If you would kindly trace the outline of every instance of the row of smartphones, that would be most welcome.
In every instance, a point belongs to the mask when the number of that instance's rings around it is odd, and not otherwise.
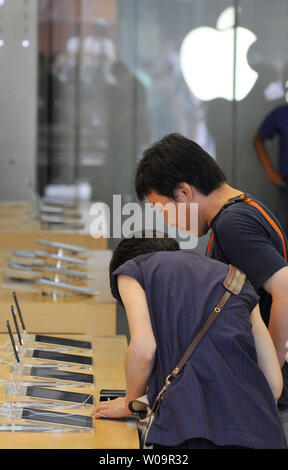
[[[88,275],[87,273],[78,270],[48,265],[37,265],[36,260],[46,260],[50,259],[68,263],[74,265],[83,266],[87,265],[87,249],[83,247],[57,242],[45,240],[37,240],[37,243],[57,249],[59,253],[52,251],[46,251],[38,250],[34,251],[20,250],[13,251],[12,253],[18,260],[9,264],[9,268],[19,271],[29,271],[33,270],[53,272],[74,278],[87,279]],[[38,279],[39,277],[30,279],[25,276],[16,274],[9,274],[2,279],[7,282],[11,282],[35,284],[53,288],[57,290],[60,289],[61,291],[90,296],[97,295],[97,291],[88,287],[69,283],[56,281],[45,277]],[[19,261],[19,258],[34,260],[34,265],[24,264]],[[58,250],[65,251],[60,254]]]
[[[64,425],[89,429],[93,429],[93,418],[89,416],[63,413],[26,407],[22,411],[22,419],[29,421]],[[93,405],[94,401],[93,396],[85,393],[79,393],[52,389],[34,386],[28,386],[26,390],[26,396],[30,398],[34,398],[75,403],[84,403],[88,405]],[[32,367],[30,371],[30,376],[34,377],[61,380],[75,383],[80,382],[91,386],[94,382],[94,376],[90,374],[37,367]],[[45,359],[83,364],[92,364],[92,358],[87,356],[78,356],[70,354],[64,354],[53,351],[47,351],[33,350],[33,358]],[[34,342],[39,343],[51,344],[72,347],[77,347],[83,349],[91,350],[92,346],[91,342],[77,340],[43,335],[35,335]],[[100,391],[100,401],[105,401],[112,400],[120,396],[125,396],[125,390],[103,390]],[[13,295],[22,327],[25,330],[23,319],[16,294],[14,292]]]
[[[89,416],[57,412],[45,410],[35,409],[32,407],[23,407],[21,418],[25,420],[46,423],[50,423],[79,428],[93,429],[93,419]],[[26,396],[30,398],[35,398],[76,403],[82,403],[93,404],[93,396],[88,394],[55,390],[49,388],[39,387],[35,386],[29,386],[26,390]],[[88,374],[35,366],[28,369],[30,377],[53,379],[61,380],[71,382],[80,382],[91,386],[94,382],[94,375]],[[87,364],[92,365],[92,357],[72,354],[64,354],[56,351],[42,350],[34,349],[32,356],[33,358],[64,362],[71,362],[77,364]],[[43,335],[36,335],[33,339],[36,343],[48,344],[92,350],[92,346],[91,342]],[[23,332],[26,332],[24,321],[16,293],[13,291],[13,297]],[[20,360],[10,326],[9,321],[6,324],[16,360],[18,364]],[[12,314],[18,338],[20,344],[23,344],[14,309],[11,307]]]
[[[35,421],[43,423],[50,423],[88,429],[93,429],[93,419],[91,416],[62,413],[52,411],[35,409],[26,407],[22,411],[22,419],[29,421]],[[70,392],[54,390],[37,387],[31,387],[27,387],[27,393],[26,395],[32,398],[39,398],[69,401],[80,403],[85,402],[88,404],[93,404],[93,397],[87,394]],[[116,399],[114,398],[125,396],[125,390],[101,390],[100,395],[100,401],[106,401]]]
[[[30,421],[36,421],[44,423],[52,423],[81,428],[93,429],[93,420],[90,416],[70,414],[24,407],[22,411],[22,419]],[[94,400],[92,395],[86,394],[40,387],[36,385],[34,386],[28,386],[26,390],[26,396],[30,398],[34,398],[75,403],[84,403],[88,405],[94,405]],[[91,374],[34,366],[29,369],[30,376],[38,378],[44,378],[76,383],[78,382],[90,385],[94,384],[94,376]],[[65,354],[53,351],[34,350],[32,357],[39,359],[44,359],[68,362],[72,362],[80,364],[92,364],[92,357],[88,356],[82,356],[71,354]],[[35,335],[34,341],[39,343],[54,344],[64,346],[77,347],[83,349],[91,350],[92,346],[91,342],[77,340],[43,335]],[[112,400],[120,396],[125,396],[125,390],[103,390],[100,391],[100,401]],[[23,331],[26,331],[21,310],[19,304],[16,293],[13,293],[15,303]],[[7,321],[7,326],[14,352],[17,352],[14,340],[9,323]],[[20,343],[21,337],[15,315],[12,309],[13,318]],[[17,353],[15,356],[17,361]]]

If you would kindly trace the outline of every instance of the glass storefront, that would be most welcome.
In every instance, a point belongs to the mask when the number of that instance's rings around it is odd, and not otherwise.
[[[288,16],[288,3],[284,0],[272,2],[268,0],[75,0],[39,0],[39,75],[38,126],[38,191],[43,194],[48,185],[83,183],[89,186],[91,201],[100,200],[111,204],[112,194],[121,194],[124,202],[136,201],[133,184],[134,170],[144,148],[169,132],[179,132],[199,143],[216,159],[227,175],[229,183],[260,198],[273,209],[276,191],[267,180],[253,148],[252,140],[259,124],[269,110],[285,100],[287,71],[286,43],[288,33],[285,20]],[[272,154],[277,154],[276,143],[271,143]],[[206,244],[206,240],[200,240],[199,249]]]

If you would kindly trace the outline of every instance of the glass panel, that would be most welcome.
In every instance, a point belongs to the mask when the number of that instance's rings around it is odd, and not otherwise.
[[[179,132],[201,144],[220,164],[230,180],[233,172],[233,99],[234,35],[233,31],[234,13],[231,0],[206,1],[188,0],[39,0],[39,140],[38,183],[39,191],[43,192],[48,184],[62,183],[71,184],[84,180],[91,185],[91,199],[108,202],[111,208],[113,194],[121,194],[123,202],[136,201],[133,178],[134,170],[143,148],[171,132]]]
[[[169,132],[179,132],[196,141],[220,161],[226,171],[230,171],[229,159],[231,155],[231,142],[227,137],[230,133],[232,107],[229,101],[221,99],[221,92],[217,87],[221,81],[228,80],[231,90],[233,85],[233,71],[231,67],[222,70],[217,65],[217,60],[211,60],[217,56],[221,60],[221,50],[213,49],[217,31],[211,29],[216,27],[218,19],[222,12],[231,5],[231,1],[220,0],[216,2],[211,0],[200,2],[196,0],[185,1],[177,0],[124,0],[119,2],[119,18],[120,26],[119,53],[121,57],[131,68],[145,88],[147,100],[147,110],[151,141],[155,141]],[[227,116],[226,138],[222,142],[218,138],[223,106]],[[203,89],[198,90],[197,84],[200,80]],[[200,30],[203,26],[211,28],[208,30]],[[194,37],[190,36],[193,30]]]
[[[238,103],[237,110],[237,140],[236,144],[237,150],[236,168],[237,182],[238,187],[255,195],[274,211],[276,207],[278,190],[268,179],[258,159],[252,143],[253,137],[261,123],[270,111],[280,105],[287,104],[285,97],[287,92],[288,66],[287,51],[288,31],[287,27],[288,5],[287,0],[278,0],[274,3],[267,0],[239,0],[239,25],[253,32],[257,38],[247,51],[247,58],[250,67],[257,72],[258,78],[253,88],[246,98]],[[278,147],[279,135],[273,139],[264,141],[271,161],[278,169]],[[241,77],[237,77],[237,81],[241,81]]]
[[[66,45],[69,38],[75,33],[77,16],[76,2],[69,0],[39,0],[39,89],[38,112],[38,189],[42,193],[46,185],[57,181],[62,183],[71,184],[75,181],[75,170],[78,157],[77,152],[77,121],[78,117],[76,103],[78,78],[77,74],[76,59],[73,64],[71,59],[66,56]]]

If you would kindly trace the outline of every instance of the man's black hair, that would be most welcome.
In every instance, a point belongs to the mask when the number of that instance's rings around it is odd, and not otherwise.
[[[225,174],[212,157],[196,143],[177,133],[173,133],[167,135],[144,151],[142,160],[139,163],[136,172],[135,186],[138,199],[142,201],[154,190],[159,194],[175,200],[175,191],[180,183],[187,183],[195,188],[204,195],[208,195],[214,190],[220,187],[226,180]]]
[[[169,237],[167,233],[163,233],[159,234],[155,231],[151,232],[151,237],[146,237],[144,232],[135,234],[130,238],[125,238],[119,243],[114,252],[109,267],[110,279],[112,274],[116,269],[127,261],[141,255],[162,251],[176,251],[181,249],[177,240]]]

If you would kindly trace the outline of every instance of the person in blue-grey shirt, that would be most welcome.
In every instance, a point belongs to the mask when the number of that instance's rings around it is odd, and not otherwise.
[[[257,133],[254,137],[253,141],[256,152],[261,162],[270,181],[279,188],[278,201],[275,214],[282,226],[287,236],[288,232],[288,104],[284,104],[271,111],[265,118],[258,129]],[[271,162],[267,149],[265,145],[265,141],[276,137],[279,137],[278,163],[276,169]]]
[[[247,279],[239,294],[230,297],[177,376],[173,379],[163,398],[148,433],[146,444],[155,448],[200,449],[228,448],[285,449],[287,445],[276,402],[280,395],[283,383],[277,355],[270,335],[261,317],[258,304],[259,298]],[[135,236],[121,241],[114,252],[110,265],[110,276],[112,295],[124,306],[129,323],[130,340],[125,359],[126,396],[98,404],[92,414],[96,418],[118,418],[131,416],[129,404],[144,395],[148,386],[148,399],[150,408],[165,383],[165,378],[170,374],[193,339],[205,323],[225,292],[223,282],[229,270],[228,265],[201,255],[192,250],[180,250],[177,241],[168,237],[156,238],[148,238]]]

